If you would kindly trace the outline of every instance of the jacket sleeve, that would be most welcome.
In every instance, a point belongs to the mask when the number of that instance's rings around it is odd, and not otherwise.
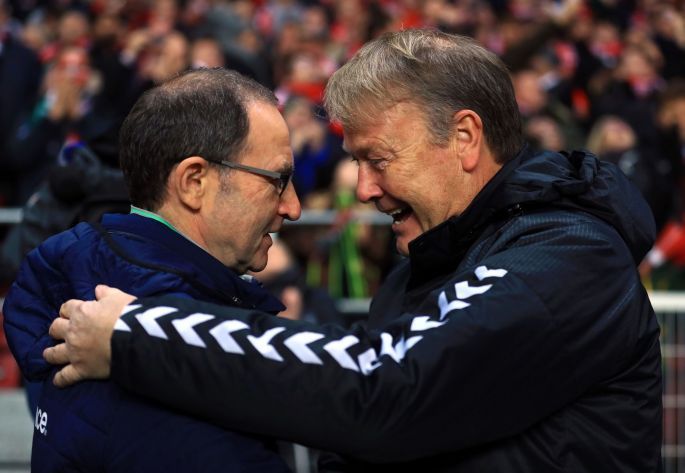
[[[642,326],[648,323],[635,314],[650,314],[649,302],[641,286],[628,251],[617,236],[587,238],[597,230],[576,224],[572,235],[563,229],[549,229],[522,236],[502,251],[457,272],[442,287],[428,293],[416,312],[398,314],[393,322],[377,331],[354,327],[350,330],[279,319],[267,314],[167,298],[137,300],[117,324],[112,340],[112,378],[126,387],[181,410],[229,428],[270,435],[376,462],[403,461],[481,444],[517,433],[563,407],[593,386],[623,369],[632,359]]]
[[[24,376],[30,381],[40,381],[46,378],[53,368],[41,357],[44,349],[55,344],[48,333],[50,324],[57,316],[62,301],[68,299],[69,292],[67,278],[54,264],[53,255],[43,247],[32,250],[22,263],[16,280],[12,285],[3,305],[4,327],[9,346]]]

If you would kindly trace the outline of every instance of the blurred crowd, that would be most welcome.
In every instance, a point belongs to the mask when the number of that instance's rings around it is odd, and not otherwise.
[[[663,272],[658,284],[685,287],[685,192],[681,181],[685,144],[685,2],[681,0],[119,0],[0,0],[0,206],[23,206],[45,180],[54,181],[54,167],[68,165],[63,150],[76,143],[86,143],[105,165],[116,167],[118,128],[129,109],[142,92],[187,68],[228,67],[252,77],[275,91],[290,130],[296,165],[295,186],[305,209],[337,209],[339,214],[334,227],[309,228],[287,227],[282,236],[299,271],[298,283],[327,288],[333,296],[369,297],[394,260],[388,227],[362,225],[349,216],[361,206],[354,201],[355,168],[342,149],[341,129],[326,120],[320,103],[327,78],[366,41],[386,31],[418,27],[432,27],[473,37],[502,57],[510,70],[530,146],[554,149],[588,148],[601,158],[618,164],[640,189],[652,207],[662,238],[641,269],[646,277]],[[68,185],[70,193],[79,183],[72,179]]]

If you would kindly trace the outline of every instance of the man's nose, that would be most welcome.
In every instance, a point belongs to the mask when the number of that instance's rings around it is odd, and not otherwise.
[[[378,182],[376,174],[373,170],[369,169],[364,163],[360,163],[358,174],[358,179],[356,189],[356,194],[359,201],[367,203],[379,198],[383,195],[383,191]]]
[[[301,205],[295,190],[294,185],[291,180],[289,183],[281,197],[279,207],[279,215],[288,220],[294,221],[299,219],[301,215]]]

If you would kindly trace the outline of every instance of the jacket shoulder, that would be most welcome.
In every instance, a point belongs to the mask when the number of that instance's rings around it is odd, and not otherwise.
[[[10,288],[3,307],[4,325],[8,343],[25,376],[30,380],[43,378],[51,368],[42,358],[42,351],[53,343],[48,334],[49,325],[56,316],[61,303],[75,295],[69,289],[69,274],[75,264],[86,269],[92,261],[90,257],[96,237],[86,224],[78,226],[51,237],[28,254],[22,263],[16,279]]]

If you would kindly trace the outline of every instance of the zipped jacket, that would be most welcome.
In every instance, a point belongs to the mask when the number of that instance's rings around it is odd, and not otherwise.
[[[3,306],[5,330],[12,351],[24,375],[31,381],[44,381],[36,413],[31,465],[33,473],[48,472],[283,472],[289,469],[266,440],[227,430],[186,416],[128,392],[109,381],[85,382],[68,389],[58,389],[52,383],[54,369],[41,358],[43,350],[54,343],[47,332],[62,303],[71,298],[94,298],[94,285],[105,282],[141,296],[165,294],[275,313],[283,309],[283,305],[255,283],[244,280],[198,246],[159,222],[136,215],[104,215],[101,227],[83,223],[51,238],[27,256]]]
[[[221,425],[279,437],[343,454],[353,463],[328,464],[325,468],[352,471],[414,471],[480,473],[648,473],[661,471],[661,373],[658,323],[635,268],[654,241],[654,220],[643,198],[617,168],[581,151],[568,155],[524,149],[492,178],[463,213],[426,232],[410,244],[410,255],[385,282],[372,304],[368,325],[349,330],[274,319],[260,312],[166,298],[136,300],[115,327],[112,342],[112,379],[124,386]],[[161,306],[173,308],[152,328],[141,322]]]

